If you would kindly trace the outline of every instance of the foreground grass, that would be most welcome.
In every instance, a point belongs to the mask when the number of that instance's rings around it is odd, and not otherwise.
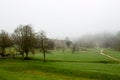
[[[19,59],[0,59],[0,80],[119,80],[120,78],[120,63],[112,60],[104,56],[100,55],[98,51],[94,49],[91,49],[87,51],[83,51],[77,52],[74,54],[72,54],[69,50],[64,53],[63,53],[60,51],[54,51],[53,53],[49,54],[47,54],[47,61],[44,63],[42,60],[42,54],[37,54],[32,57],[33,60],[27,60],[23,61]]]

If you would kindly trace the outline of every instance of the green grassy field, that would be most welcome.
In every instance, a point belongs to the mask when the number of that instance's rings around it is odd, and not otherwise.
[[[100,54],[99,55],[99,51],[95,49],[89,49],[86,51],[75,52],[73,55],[70,50],[68,50],[63,53],[61,52],[63,51],[54,51],[49,54],[46,55],[46,60],[45,64],[42,60],[43,58],[42,54],[34,54],[36,55],[32,56],[31,57],[32,60],[26,60],[22,61],[21,59],[0,59],[0,80],[120,80],[120,62],[115,61],[111,59]],[[104,51],[108,54],[115,56],[120,59],[120,52],[119,52],[112,50],[108,50],[108,49]]]
[[[109,55],[114,57],[120,59],[120,51],[118,51],[110,49],[105,49],[106,54],[110,54]]]

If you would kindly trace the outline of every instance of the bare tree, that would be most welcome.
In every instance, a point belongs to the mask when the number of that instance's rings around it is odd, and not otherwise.
[[[5,48],[11,46],[12,44],[12,42],[9,35],[6,31],[2,30],[1,29],[0,36],[0,46],[1,52],[0,52],[2,57],[6,56],[5,55]]]
[[[15,46],[16,45],[18,49],[21,53],[24,59],[24,52],[26,55],[26,59],[28,59],[28,53],[30,52],[34,52],[31,50],[33,50],[35,43],[35,34],[31,26],[29,25],[24,25],[26,26],[21,25],[16,29],[15,30],[13,36],[15,42]]]
[[[70,40],[67,36],[65,39],[65,42],[68,48],[70,48],[71,43],[72,45],[72,41],[70,41]]]
[[[47,40],[46,33],[44,31],[40,31],[38,34],[38,36],[40,43],[40,50],[43,54],[44,61],[43,59],[44,63],[45,62],[45,58],[46,56],[45,55],[47,51],[48,53],[48,42],[47,44],[48,38]]]
[[[67,47],[65,40],[54,39],[56,40],[54,40],[55,48],[58,50],[62,50],[63,54],[64,52]]]
[[[74,52],[79,50],[78,43],[76,41],[74,44],[73,42],[71,49],[72,47],[72,53],[74,53]]]
[[[66,48],[67,48],[67,46],[65,42],[65,40],[61,40],[60,46],[62,50],[63,54],[64,53]]]

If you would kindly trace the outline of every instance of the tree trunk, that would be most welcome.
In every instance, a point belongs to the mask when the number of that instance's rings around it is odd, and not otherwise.
[[[1,57],[4,57],[5,56],[5,52],[4,54],[5,50],[3,47],[2,50]]]
[[[45,63],[45,50],[43,53],[44,60],[43,60]]]
[[[23,60],[24,60],[24,54],[25,53],[21,52]]]
[[[26,54],[26,61],[28,58],[28,51]]]

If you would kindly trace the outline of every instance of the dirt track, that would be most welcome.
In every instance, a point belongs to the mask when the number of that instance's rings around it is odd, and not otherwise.
[[[116,61],[120,61],[120,59],[118,59],[109,55],[108,55],[103,52],[104,50],[105,49],[101,49],[100,54],[105,56],[111,59]]]

